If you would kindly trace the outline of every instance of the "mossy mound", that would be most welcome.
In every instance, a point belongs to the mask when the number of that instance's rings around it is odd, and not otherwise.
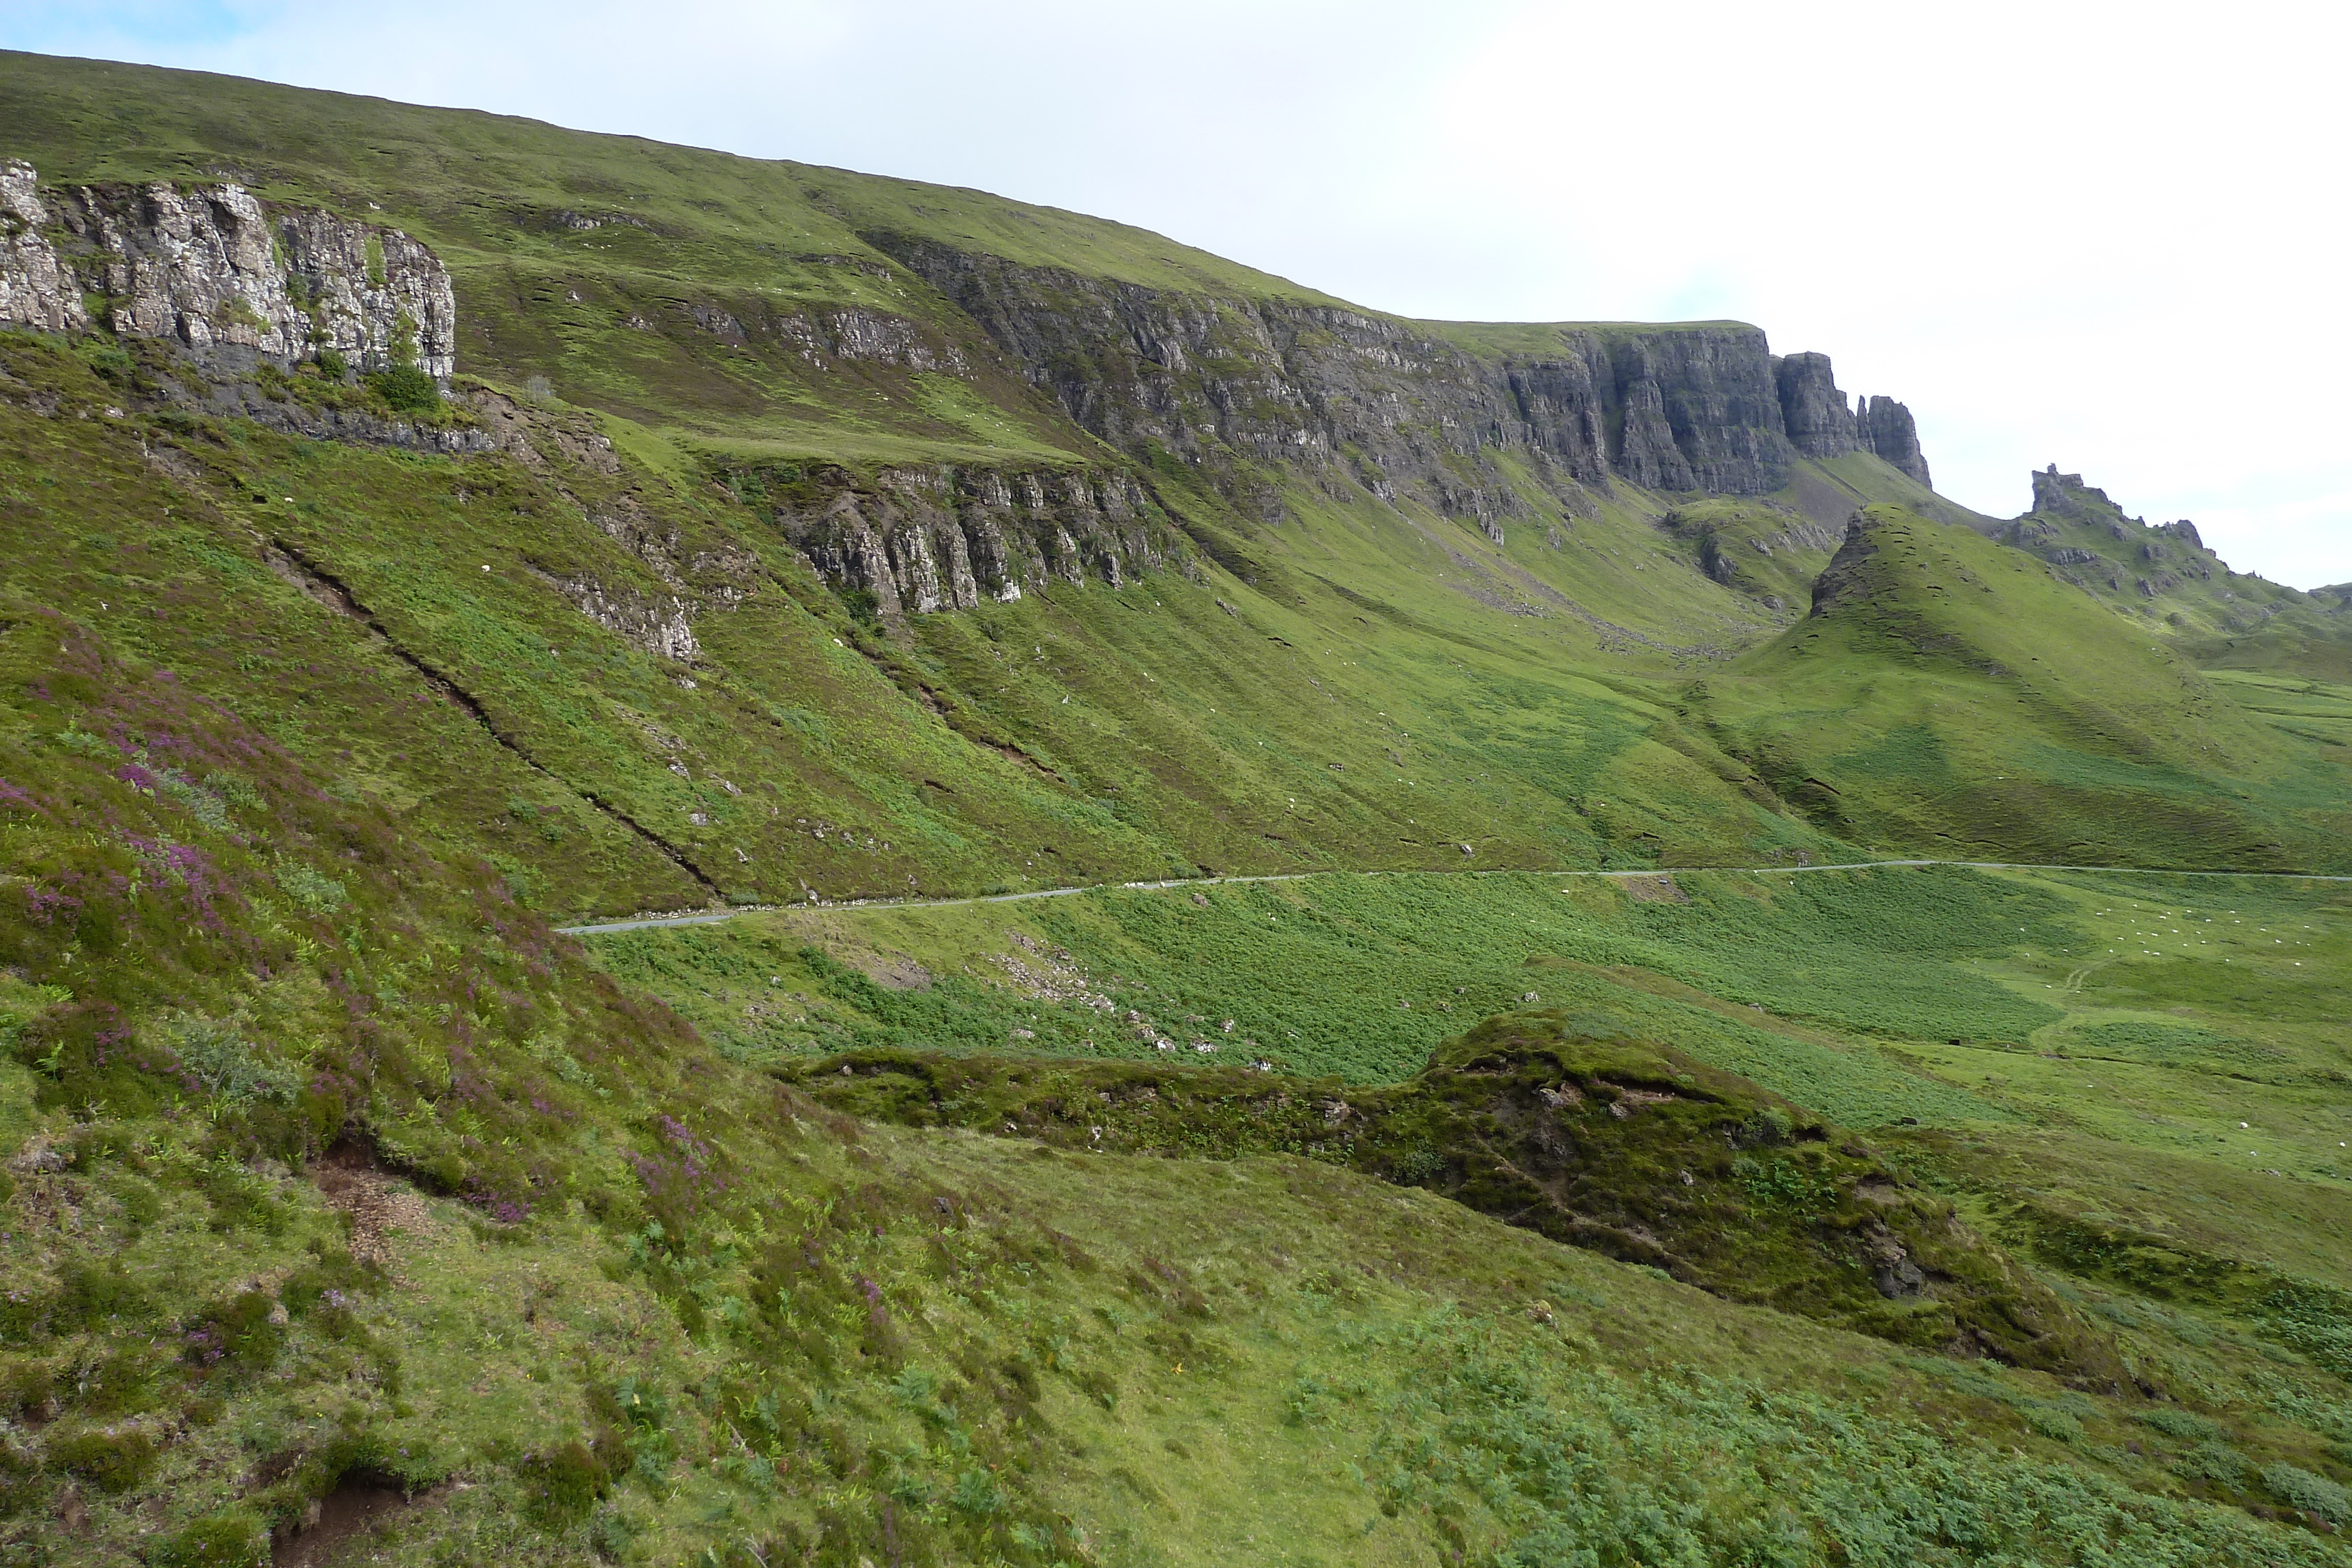
[[[1402,1084],[1366,1089],[1250,1070],[860,1051],[774,1070],[837,1110],[906,1125],[965,1127],[1034,1138],[1058,1146],[1214,1158],[1290,1152],[1426,1189],[1557,1240],[1653,1267],[1727,1299],[1760,1303],[1903,1343],[2047,1370],[2090,1387],[2121,1389],[2128,1375],[2106,1342],[1957,1218],[1950,1203],[1911,1184],[1873,1150],[1748,1081],[1708,1067],[1662,1043],[1628,1035],[1615,1019],[1549,1009],[1496,1016],[1440,1047],[1426,1070]]]

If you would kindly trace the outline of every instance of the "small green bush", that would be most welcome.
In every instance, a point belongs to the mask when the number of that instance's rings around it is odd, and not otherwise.
[[[155,1568],[253,1568],[269,1560],[269,1537],[257,1520],[243,1511],[230,1511],[198,1520],[167,1539],[151,1556]]]
[[[347,362],[341,355],[333,350],[321,349],[317,356],[316,362],[320,374],[330,381],[340,382],[347,379],[349,368]]]
[[[424,413],[436,413],[442,404],[439,391],[433,376],[415,365],[398,365],[371,373],[366,379],[369,386],[384,403],[396,412]]]
[[[2178,1468],[2184,1475],[2207,1479],[2235,1488],[2243,1488],[2252,1479],[2252,1467],[2243,1455],[2225,1443],[2209,1440],[2199,1444],[2180,1459]]]
[[[525,1489],[525,1511],[542,1528],[558,1529],[583,1519],[609,1485],[612,1476],[586,1445],[575,1440],[526,1459],[518,1469]]]
[[[282,863],[277,870],[276,878],[279,887],[312,915],[329,915],[341,908],[347,897],[347,892],[342,883],[298,862]]]
[[[264,1291],[246,1291],[226,1303],[215,1303],[182,1334],[183,1360],[200,1370],[224,1366],[263,1371],[274,1363],[285,1338],[283,1326],[271,1319],[277,1301]]]
[[[2022,1406],[2021,1414],[2027,1426],[2040,1436],[2053,1440],[2070,1444],[2080,1441],[2084,1436],[2084,1428],[2078,1418],[2051,1405],[2036,1403]]]
[[[84,1479],[107,1494],[120,1493],[137,1484],[155,1458],[154,1440],[143,1431],[94,1428],[50,1443],[47,1451],[50,1462]]]
[[[2352,1517],[2352,1493],[2336,1482],[2283,1461],[2263,1468],[2260,1476],[2266,1489],[2289,1505],[2338,1524]]]
[[[38,1410],[56,1392],[58,1372],[45,1362],[26,1358],[0,1358],[0,1415],[13,1420],[29,1410]]]
[[[2158,1408],[2145,1412],[2138,1417],[2143,1423],[2169,1436],[2188,1441],[2208,1441],[2221,1438],[2225,1435],[2224,1428],[2211,1420],[2184,1409]]]
[[[234,1026],[198,1015],[179,1013],[167,1021],[162,1030],[182,1069],[211,1094],[231,1101],[263,1100],[290,1103],[301,1088],[302,1075],[299,1071],[266,1059]]]

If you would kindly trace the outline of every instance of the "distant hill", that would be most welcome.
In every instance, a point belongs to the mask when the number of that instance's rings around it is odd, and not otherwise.
[[[2044,560],[2058,577],[2168,640],[2179,642],[2191,658],[2217,667],[2293,670],[2338,680],[2352,672],[2352,622],[2343,618],[2345,594],[2322,589],[2309,594],[2233,570],[2204,543],[2193,523],[2185,519],[2154,525],[2126,515],[2106,494],[2053,466],[2032,475],[2033,507],[2015,520],[1990,528],[1990,536]]]
[[[2308,752],[2242,708],[2228,688],[2202,676],[2180,650],[2024,552],[1887,507],[1859,513],[1816,585],[1808,619],[1735,664],[1736,679],[1706,681],[1710,733],[1750,758],[1781,793],[1845,836],[1874,844],[1935,844],[1941,854],[2074,863],[2140,860],[2156,864],[2301,865],[2326,857],[2345,802]]]

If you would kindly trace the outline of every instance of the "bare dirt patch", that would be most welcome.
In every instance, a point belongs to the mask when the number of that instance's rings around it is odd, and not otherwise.
[[[391,1269],[395,1260],[394,1236],[420,1237],[431,1232],[438,1224],[427,1202],[404,1181],[383,1169],[371,1148],[352,1139],[335,1145],[313,1165],[312,1176],[329,1207],[352,1217],[352,1254],[359,1262]]]
[[[346,1473],[333,1490],[311,1504],[298,1525],[278,1537],[273,1545],[270,1568],[326,1568],[331,1564],[376,1561],[366,1538],[379,1535],[381,1527],[404,1512],[440,1501],[448,1490],[446,1486],[415,1495],[406,1492],[396,1477],[363,1469]]]

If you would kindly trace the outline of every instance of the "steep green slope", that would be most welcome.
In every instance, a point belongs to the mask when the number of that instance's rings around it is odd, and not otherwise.
[[[2326,1541],[2216,1503],[2289,1506],[2324,1521],[2338,1498],[2309,1415],[2286,1427],[2204,1398],[2211,1416],[1830,1335],[1297,1159],[1182,1166],[950,1136],[868,1132],[709,1051],[680,1022],[609,987],[477,867],[440,863],[169,674],[120,659],[85,627],[18,609],[1,635],[0,829],[7,845],[7,1178],[0,1538],[27,1561],[231,1564],[372,1550],[403,1561],[710,1561],[1108,1562],[1549,1560],[1576,1542],[1633,1542],[1653,1559],[1842,1553],[1863,1532],[1894,1556],[2260,1563],[2337,1561]]]
[[[1639,350],[1636,334],[1699,340],[1754,330],[1728,323],[1475,329],[1387,319],[1125,226],[971,193],[566,131],[499,117],[420,109],[212,77],[5,54],[0,66],[11,156],[28,158],[49,182],[239,179],[266,198],[378,214],[431,244],[457,282],[461,369],[514,392],[537,376],[564,398],[674,438],[719,473],[780,459],[823,462],[835,483],[869,486],[893,465],[940,463],[1068,471],[1160,462],[1151,483],[1216,555],[1244,569],[1274,549],[1265,521],[1337,501],[1370,521],[1403,509],[1412,522],[1477,538],[1486,524],[1619,553],[1664,507],[1633,485],[1581,485],[1541,452],[1490,452],[1486,433],[1435,428],[1506,412],[1444,406],[1481,374],[1556,372],[1570,339]],[[1250,426],[1266,398],[1297,400],[1293,367],[1330,361],[1343,382],[1367,352],[1348,336],[1360,330],[1408,348],[1423,367],[1392,389],[1414,405],[1370,471],[1284,424]],[[1755,611],[1696,582],[1678,583],[1664,607],[1623,570],[1575,571],[1575,549],[1515,552],[1513,566],[1635,638],[1617,652],[1712,643],[1749,630]],[[1028,330],[1022,309],[1093,313],[1130,307],[1205,321],[1202,341],[1158,372],[1108,340],[1048,364],[1024,362],[989,334]],[[1790,468],[1784,500],[1832,525],[1859,499],[1940,506],[1925,488],[1861,453]],[[996,268],[1038,293],[958,304],[877,242]],[[1263,308],[1305,312],[1278,344],[1250,319]],[[689,459],[640,435],[624,447],[658,465]],[[1507,580],[1488,597],[1544,599],[1545,587]],[[1198,428],[1202,409],[1248,403],[1213,431]],[[1283,464],[1313,457],[1312,502]],[[1140,398],[1145,403],[1085,425],[1075,415]],[[1397,489],[1377,476],[1402,464],[1423,482]],[[1586,546],[1582,519],[1605,525]]]
[[[2330,602],[2178,571],[2150,602],[2053,575],[2097,517],[2035,513],[2010,546],[1930,489],[1906,410],[1850,411],[1818,354],[1780,361],[1742,323],[1454,325],[1386,318],[1118,225],[908,183],[182,73],[0,55],[7,249],[86,267],[76,329],[0,332],[0,1556],[37,1562],[1090,1563],[2333,1562],[2352,1509],[2352,1308],[2342,887],[2299,880],[1801,869],[1885,846],[1984,859],[2341,870],[2347,755]],[[413,316],[352,361],[240,349],[279,278],[160,329],[168,291],[103,269],[146,203],[241,234],[260,280],[303,225],[350,236],[344,268],[287,295],[389,289],[390,224],[428,243],[453,279],[456,372],[435,386]],[[564,938],[545,918],[729,903],[786,905],[717,925]],[[1018,904],[845,904],[1114,883]],[[1118,887],[1212,872],[1295,880]]]
[[[1454,329],[1382,319],[1114,225],[887,181],[213,78],[10,56],[1,75],[19,145],[59,178],[240,175],[271,197],[381,210],[439,247],[457,282],[463,388],[437,429],[486,451],[438,468],[347,444],[329,451],[220,421],[215,386],[140,342],[129,365],[19,357],[19,413],[128,411],[65,441],[24,439],[18,496],[37,504],[105,446],[214,523],[215,549],[173,580],[204,622],[236,597],[224,562],[260,553],[300,591],[366,612],[339,634],[352,774],[454,846],[496,856],[520,891],[562,912],[1055,883],[1188,872],[1352,865],[1719,863],[1828,853],[1903,826],[1811,810],[1804,785],[1696,723],[1671,674],[1717,664],[1787,623],[1830,528],[1859,502],[1958,512],[1868,452],[1772,465],[1692,448],[1692,462],[1781,488],[1713,501],[1633,484],[1631,446],[1612,480],[1562,446],[1453,442],[1441,427],[1504,382],[1532,432],[1573,389],[1578,342],[1635,367],[1749,330],[1733,324]],[[1130,486],[1142,577],[1029,576],[1018,602],[900,614],[835,559],[867,517],[899,546],[929,490]],[[1202,425],[1211,404],[1295,395],[1294,382],[1347,399],[1407,398],[1410,415],[1378,451],[1323,452],[1281,412]],[[1084,322],[1210,321],[1158,371],[1132,358],[1057,359],[1039,300]],[[479,725],[448,747],[409,744],[421,664]],[[99,498],[82,528],[130,538],[171,501],[132,486]],[[21,580],[79,616],[113,599],[39,555]],[[1968,837],[2002,853],[2042,855],[2049,833],[1980,811]],[[305,371],[247,384],[250,411],[342,396]],[[1360,368],[1410,350],[1423,369],[1383,392]],[[236,677],[273,707],[286,694],[248,650]],[[292,492],[292,517],[257,529],[253,497]],[[2181,861],[2171,841],[2079,852]],[[62,510],[36,504],[24,520],[63,542]],[[1279,343],[1249,336],[1264,311],[1291,311]]]
[[[515,434],[520,453],[458,461],[295,438],[165,403],[118,421],[144,371],[82,358],[21,334],[0,336],[13,586],[40,601],[110,627],[267,727],[276,740],[440,841],[493,857],[522,894],[560,912],[1061,883],[1233,868],[1463,863],[1465,843],[1501,864],[1658,855],[1670,831],[1698,858],[1738,857],[1749,833],[1815,844],[1813,831],[1765,814],[1702,766],[1647,737],[1660,713],[1649,692],[1556,667],[1560,628],[1494,614],[1465,596],[1409,609],[1414,566],[1454,558],[1405,527],[1333,538],[1312,560],[1334,577],[1410,541],[1421,556],[1357,578],[1396,601],[1311,581],[1307,603],[1277,604],[1235,582],[1194,584],[1174,574],[1123,587],[1053,585],[1016,603],[887,625],[858,620],[731,496],[676,482],[600,452],[586,423],[486,393],[461,411]],[[662,613],[684,594],[706,597],[692,657],[670,658],[612,607]]]
[[[1963,857],[2242,868],[2336,866],[2346,806],[2342,773],[2330,750],[2260,723],[2164,643],[2052,576],[2029,556],[1891,508],[1871,508],[1857,520],[1816,588],[1809,619],[1691,693],[1690,711],[1725,747],[1748,758],[1780,794],[1847,838],[1876,845],[1927,845]]]

